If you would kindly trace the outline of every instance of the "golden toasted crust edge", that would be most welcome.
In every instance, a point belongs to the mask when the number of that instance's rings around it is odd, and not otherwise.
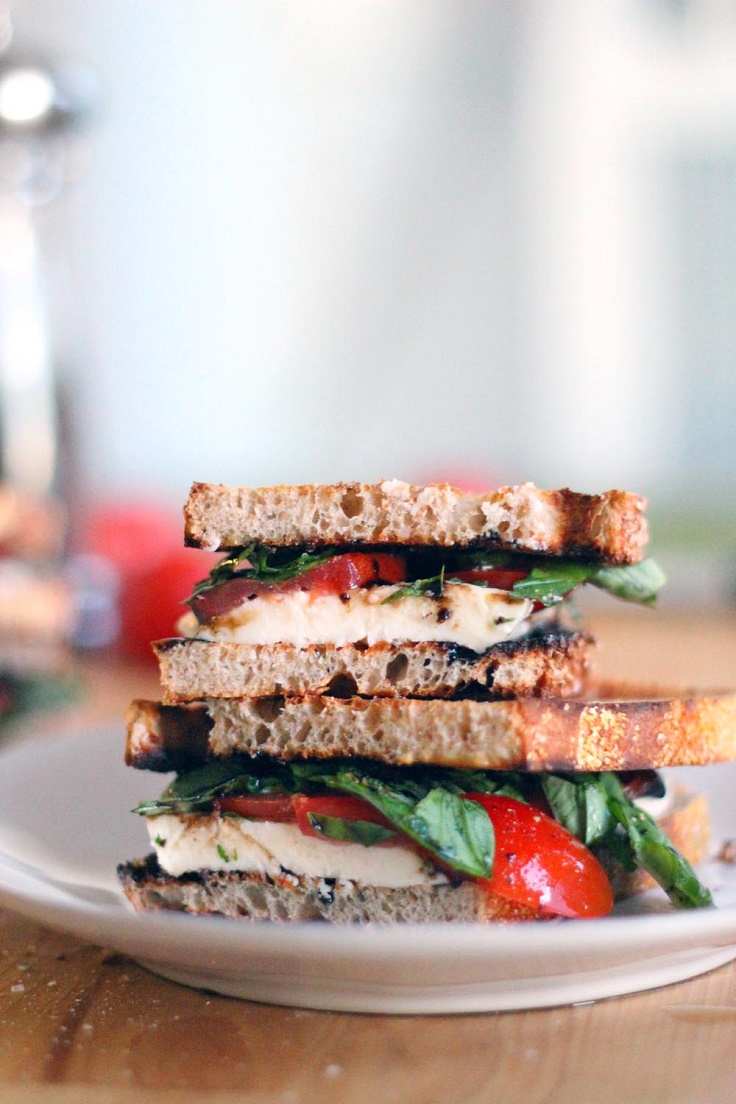
[[[187,746],[185,733],[195,715],[200,726],[210,726],[207,739],[199,744],[192,766],[209,755],[266,754],[281,758],[316,757],[363,757],[400,765],[423,763],[481,769],[615,771],[713,763],[736,759],[736,693],[651,700],[594,701],[546,699],[520,699],[489,702],[315,697],[300,699],[219,699],[187,706],[163,706],[150,702],[134,702],[128,717],[127,763],[143,769],[168,769],[150,764],[167,761],[170,747]]]

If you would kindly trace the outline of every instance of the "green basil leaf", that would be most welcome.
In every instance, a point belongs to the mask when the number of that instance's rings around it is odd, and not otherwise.
[[[585,809],[585,837],[583,841],[588,847],[598,844],[609,837],[614,827],[614,821],[608,806],[605,793],[597,783],[597,779],[593,781],[586,781],[583,786]]]
[[[210,811],[217,796],[229,793],[255,794],[279,792],[289,792],[290,772],[278,763],[265,761],[261,762],[236,756],[225,758],[213,759],[200,768],[177,775],[158,799],[141,802],[133,811],[140,815],[149,816],[165,813],[178,813],[182,814]]]
[[[575,588],[585,582],[604,590],[621,599],[644,604],[653,604],[659,590],[666,581],[666,577],[655,561],[648,559],[636,564],[607,567],[572,561],[555,561],[534,567],[527,577],[514,584],[511,592],[549,606],[559,603]]]
[[[713,904],[711,893],[699,880],[691,865],[674,847],[651,816],[628,799],[616,775],[608,772],[600,776],[606,792],[610,811],[625,831],[634,860],[655,879],[677,906],[685,908],[707,907]]]
[[[177,813],[182,811],[179,806],[171,803],[163,796],[158,799],[152,799],[139,802],[132,810],[133,813],[143,816],[155,816],[170,813]]]
[[[522,553],[492,550],[482,550],[478,551],[452,552],[452,571],[464,571],[473,569],[522,568],[534,562],[535,557]]]
[[[369,847],[396,837],[396,833],[389,828],[369,821],[351,820],[328,816],[309,813],[308,819],[312,827],[327,838],[338,841],[358,843],[364,846]]]
[[[600,843],[609,836],[615,826],[615,822],[608,807],[607,797],[599,782],[598,775],[577,774],[573,775],[546,774],[541,777],[542,788],[556,819],[573,834],[588,846]]]
[[[552,562],[548,565],[534,567],[526,577],[513,585],[512,592],[518,596],[528,598],[548,606],[561,602],[566,595],[577,586],[590,580],[595,568],[583,563],[562,561],[557,563]]]
[[[524,803],[528,803],[530,794],[535,791],[537,784],[537,776],[526,772],[508,771],[497,772],[457,768],[442,768],[432,767],[431,772],[432,784],[441,786],[451,792],[459,794],[484,793],[511,797]]]
[[[493,828],[489,816],[481,806],[441,787],[433,787],[419,800],[407,788],[376,777],[344,770],[328,783],[336,788],[365,798],[397,828],[455,869],[472,876],[489,877],[492,869],[494,842]]]
[[[325,562],[336,554],[337,549],[330,547],[322,549],[318,552],[304,551],[295,553],[289,550],[272,549],[252,544],[220,560],[211,571],[207,578],[197,583],[187,602],[216,587],[236,577],[268,582],[276,584],[297,576]]]
[[[490,877],[492,871],[495,845],[495,835],[489,815],[477,802],[467,800],[440,788],[435,788],[417,805],[407,823],[411,835],[441,859],[456,869],[473,876]]]
[[[637,564],[624,566],[599,568],[591,581],[594,585],[609,592],[618,598],[643,604],[653,604],[659,591],[666,581],[666,575],[653,559],[646,559]]]
[[[544,794],[556,819],[569,831],[579,839],[583,840],[585,835],[585,823],[584,810],[579,799],[580,789],[573,780],[563,776],[554,774],[542,775],[542,786]]]
[[[444,565],[439,574],[428,578],[418,579],[398,589],[384,599],[381,604],[387,604],[397,600],[409,597],[431,597],[436,598],[441,597],[444,589],[445,571]]]

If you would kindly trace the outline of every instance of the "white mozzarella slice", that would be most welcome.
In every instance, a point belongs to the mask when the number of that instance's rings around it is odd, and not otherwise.
[[[497,643],[522,635],[528,628],[526,620],[532,611],[532,601],[512,595],[507,591],[461,583],[447,584],[442,597],[406,596],[389,600],[401,587],[381,586],[355,589],[344,595],[320,595],[302,591],[257,596],[201,627],[191,618],[183,619],[179,627],[185,634],[212,641],[248,644],[288,643],[301,648],[314,644],[333,644],[337,646],[365,641],[369,646],[384,641],[440,642],[457,644],[480,653]]]
[[[182,816],[164,814],[146,819],[150,838],[161,868],[173,876],[199,870],[255,872],[275,877],[286,871],[299,875],[350,880],[366,884],[397,888],[402,886],[440,884],[447,881],[446,877],[411,848],[396,845],[367,847],[360,844],[326,841],[302,834],[296,824],[249,820],[238,816]]]

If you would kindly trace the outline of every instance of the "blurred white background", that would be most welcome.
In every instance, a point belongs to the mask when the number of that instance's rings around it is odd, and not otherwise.
[[[727,530],[736,498],[736,4],[728,0],[545,0],[529,5],[507,0],[315,0],[310,3],[239,0],[14,0],[12,56],[29,53],[86,66],[98,82],[83,172],[35,216],[46,253],[57,369],[71,401],[79,483],[90,493],[136,494],[139,486],[181,502],[192,479],[248,483],[457,475],[489,481],[523,479],[593,491],[621,485],[647,494],[668,511],[728,503]]]

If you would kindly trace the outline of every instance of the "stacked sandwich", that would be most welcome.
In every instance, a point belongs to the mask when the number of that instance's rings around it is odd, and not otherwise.
[[[566,619],[573,591],[590,584],[624,600],[652,603],[664,576],[644,554],[647,532],[642,498],[618,490],[594,496],[522,485],[479,496],[444,485],[418,487],[388,480],[378,485],[352,484],[251,489],[195,484],[185,508],[185,542],[226,554],[189,599],[179,638],[156,642],[164,701],[133,703],[128,718],[126,761],[136,768],[177,773],[160,798],[137,807],[147,823],[152,853],[118,868],[123,887],[134,907],[274,920],[391,921],[469,921],[602,916],[616,898],[658,881],[676,904],[689,908],[711,903],[692,867],[707,851],[707,814],[702,797],[665,791],[657,767],[736,758],[736,699],[731,696],[647,701],[594,699],[586,689],[592,638]]]

